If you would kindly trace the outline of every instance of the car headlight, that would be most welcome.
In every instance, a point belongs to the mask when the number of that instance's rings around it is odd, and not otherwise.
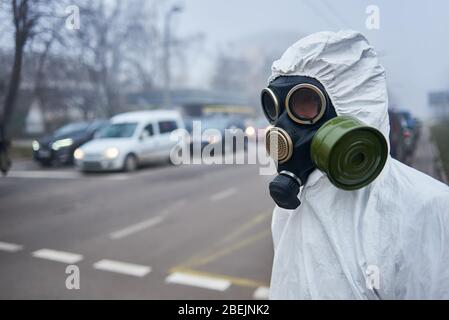
[[[217,143],[218,141],[219,143],[220,137],[221,136],[215,135],[211,135],[207,138],[208,142],[208,143],[213,144]]]
[[[72,145],[73,144],[73,140],[70,138],[66,138],[68,139],[63,139],[55,141],[52,145],[52,149],[56,151],[62,148],[64,148]]]
[[[105,150],[104,155],[105,157],[109,159],[113,159],[117,158],[119,154],[119,150],[117,148],[113,147]]]
[[[78,148],[78,150],[77,148],[74,152],[74,157],[76,160],[80,160],[84,158],[84,152],[82,150]]]
[[[38,151],[40,149],[40,145],[38,141],[34,140],[32,143],[32,148],[34,151]]]
[[[250,126],[246,128],[245,133],[249,136],[253,136],[255,134],[255,130],[254,127]]]

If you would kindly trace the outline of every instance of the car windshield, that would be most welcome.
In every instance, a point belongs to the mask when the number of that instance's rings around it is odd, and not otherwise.
[[[100,131],[97,137],[98,138],[126,138],[131,137],[134,133],[137,126],[137,123],[133,122],[128,122],[130,123],[114,123],[107,126]]]
[[[72,123],[64,126],[58,129],[54,134],[55,137],[59,137],[67,135],[75,135],[83,133],[88,127],[90,125],[87,123],[82,122],[80,123]]]
[[[88,131],[93,132],[98,130],[104,127],[108,124],[108,121],[102,120],[97,120],[90,123],[88,128],[87,129]]]

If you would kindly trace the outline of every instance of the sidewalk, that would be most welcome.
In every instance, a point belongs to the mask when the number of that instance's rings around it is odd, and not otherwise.
[[[423,126],[421,132],[420,138],[419,138],[414,156],[411,162],[411,166],[431,176],[436,179],[441,181],[447,184],[448,182],[444,172],[440,164],[439,153],[436,147],[430,138],[430,131],[427,126]]]

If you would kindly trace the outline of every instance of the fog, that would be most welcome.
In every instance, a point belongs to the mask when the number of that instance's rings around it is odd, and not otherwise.
[[[180,34],[191,34],[201,32],[204,36],[204,43],[194,60],[191,85],[200,86],[204,84],[208,74],[213,67],[210,58],[222,51],[240,50],[242,46],[259,46],[261,41],[265,41],[267,47],[275,47],[280,52],[284,51],[288,46],[305,35],[318,31],[329,30],[353,29],[361,32],[365,35],[378,53],[380,61],[386,70],[390,93],[392,95],[391,104],[410,109],[417,115],[424,118],[432,116],[427,101],[427,91],[446,89],[449,83],[449,62],[447,55],[448,46],[447,41],[449,2],[444,0],[426,1],[370,1],[348,0],[337,1],[282,0],[274,2],[266,0],[228,1],[206,0],[190,0],[182,2],[184,8],[183,13],[176,18],[175,29]],[[370,30],[365,26],[369,14],[365,12],[370,4],[379,7],[379,29]],[[267,73],[271,65],[266,65]]]

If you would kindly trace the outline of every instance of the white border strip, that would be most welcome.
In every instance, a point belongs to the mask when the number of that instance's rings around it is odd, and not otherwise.
[[[198,287],[203,288],[220,291],[224,291],[228,289],[231,284],[231,282],[227,280],[214,278],[206,276],[201,276],[195,275],[179,272],[175,272],[168,276],[164,282],[169,283],[179,284]]]
[[[19,171],[13,170],[8,173],[7,177],[14,178],[27,178],[34,179],[32,178],[41,179],[79,179],[83,177],[77,172],[65,171]]]
[[[68,252],[52,250],[50,249],[41,249],[32,253],[32,256],[36,258],[45,259],[53,261],[71,264],[77,263],[83,259],[83,255]]]
[[[23,249],[23,246],[21,245],[16,244],[12,243],[2,242],[0,240],[0,250],[10,252],[15,252],[19,251]]]
[[[110,260],[104,259],[95,263],[93,266],[95,269],[123,274],[139,277],[142,277],[146,275],[151,272],[151,267],[147,266],[140,265]]]

